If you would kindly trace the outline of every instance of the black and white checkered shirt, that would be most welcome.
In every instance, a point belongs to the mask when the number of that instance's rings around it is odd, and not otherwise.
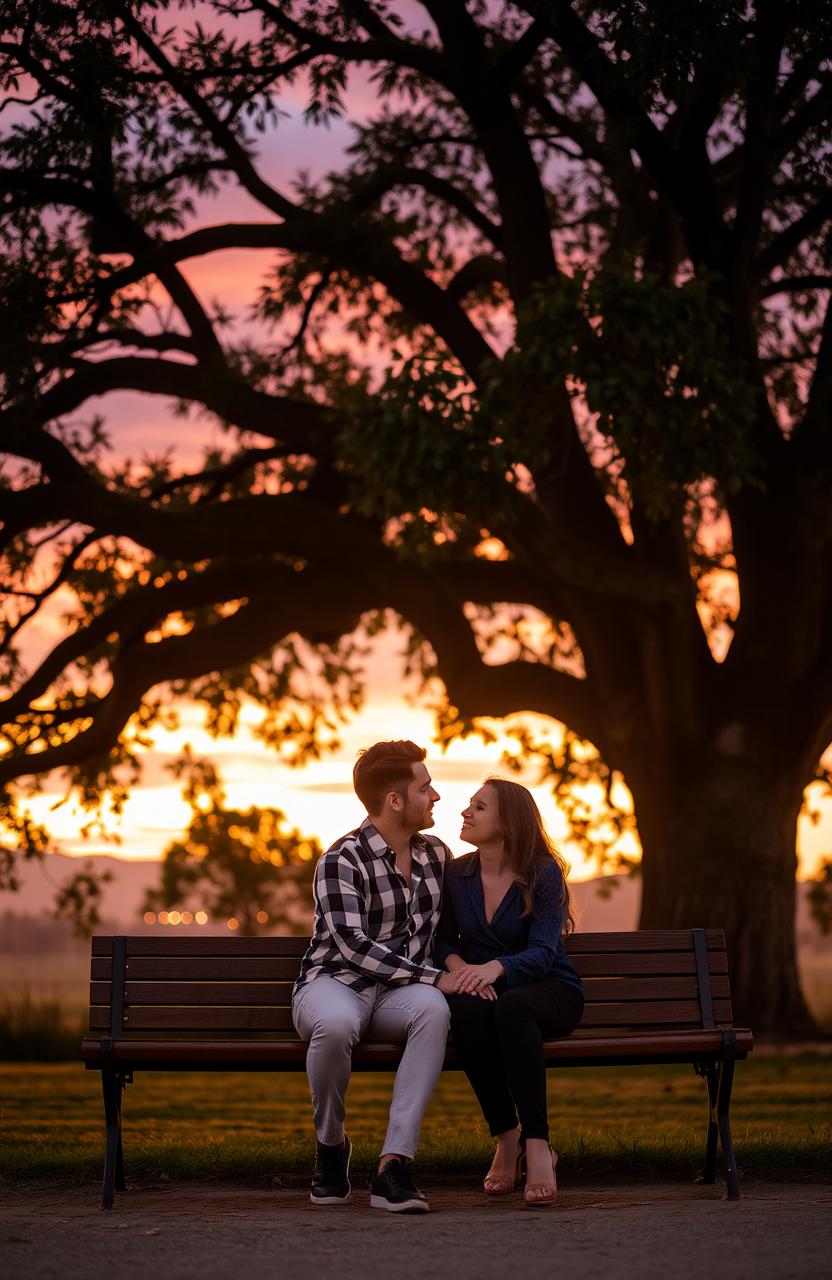
[[[395,856],[369,818],[356,830],[343,837],[318,860],[314,880],[315,917],[313,934],[294,991],[320,975],[330,976],[360,991],[375,983],[386,985],[421,983],[434,985],[442,970],[433,966],[433,936],[438,922],[444,865],[453,856],[447,846],[437,837],[421,833],[412,839],[411,888],[396,868]]]

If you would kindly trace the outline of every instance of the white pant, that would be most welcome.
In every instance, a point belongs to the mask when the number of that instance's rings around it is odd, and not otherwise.
[[[413,1158],[417,1148],[422,1119],[443,1064],[450,1017],[448,1003],[440,990],[427,984],[377,985],[358,991],[329,976],[318,976],[300,988],[293,1001],[293,1020],[298,1033],[308,1044],[306,1067],[310,1085],[317,1140],[325,1145],[337,1145],[343,1140],[346,1091],[350,1080],[352,1047],[362,1038],[406,1044],[397,1072],[383,1152]]]

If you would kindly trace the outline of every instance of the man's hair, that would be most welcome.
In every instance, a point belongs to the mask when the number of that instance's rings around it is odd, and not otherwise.
[[[412,778],[412,765],[424,761],[427,751],[408,740],[379,742],[360,752],[353,771],[353,783],[356,794],[371,815],[381,813],[386,795],[391,792],[404,793]]]

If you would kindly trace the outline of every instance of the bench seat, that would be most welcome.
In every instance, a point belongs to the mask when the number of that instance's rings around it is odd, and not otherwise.
[[[298,1039],[217,1040],[139,1039],[115,1040],[103,1050],[101,1039],[86,1038],[82,1043],[82,1056],[87,1068],[100,1068],[107,1059],[117,1065],[146,1070],[188,1069],[244,1070],[248,1068],[278,1070],[303,1069],[307,1046]],[[724,1050],[723,1031],[714,1030],[665,1033],[635,1032],[624,1035],[582,1036],[577,1034],[565,1039],[546,1041],[544,1048],[549,1066],[602,1066],[612,1062],[654,1064],[690,1062],[691,1056],[720,1057]],[[353,1051],[353,1068],[363,1070],[396,1068],[403,1048],[394,1044],[360,1042]],[[746,1057],[753,1047],[753,1037],[749,1030],[737,1030],[735,1050],[737,1058]],[[448,1047],[443,1070],[459,1069],[453,1048]]]

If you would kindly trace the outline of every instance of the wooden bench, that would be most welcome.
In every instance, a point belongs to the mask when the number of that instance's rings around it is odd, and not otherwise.
[[[125,1190],[122,1148],[122,1094],[138,1070],[304,1070],[305,1046],[292,1027],[291,992],[308,939],[282,936],[242,938],[161,935],[94,937],[91,945],[90,1036],[81,1043],[87,1069],[101,1070],[106,1124],[103,1206],[112,1207],[115,1189]],[[570,1038],[546,1042],[547,1063],[552,1067],[611,1066],[621,1068],[629,1064],[691,1064],[707,1083],[708,1118],[703,1182],[714,1182],[718,1139],[722,1147],[729,1200],[740,1196],[730,1131],[729,1111],[735,1060],[745,1058],[753,1046],[752,1032],[733,1027],[725,941],[721,930],[693,930],[571,934],[566,947],[585,985],[586,1007],[581,1026]],[[357,1045],[352,1058],[356,1070],[388,1070],[396,1067],[402,1050],[396,1045],[364,1042]],[[449,1044],[445,1067],[458,1066]]]

